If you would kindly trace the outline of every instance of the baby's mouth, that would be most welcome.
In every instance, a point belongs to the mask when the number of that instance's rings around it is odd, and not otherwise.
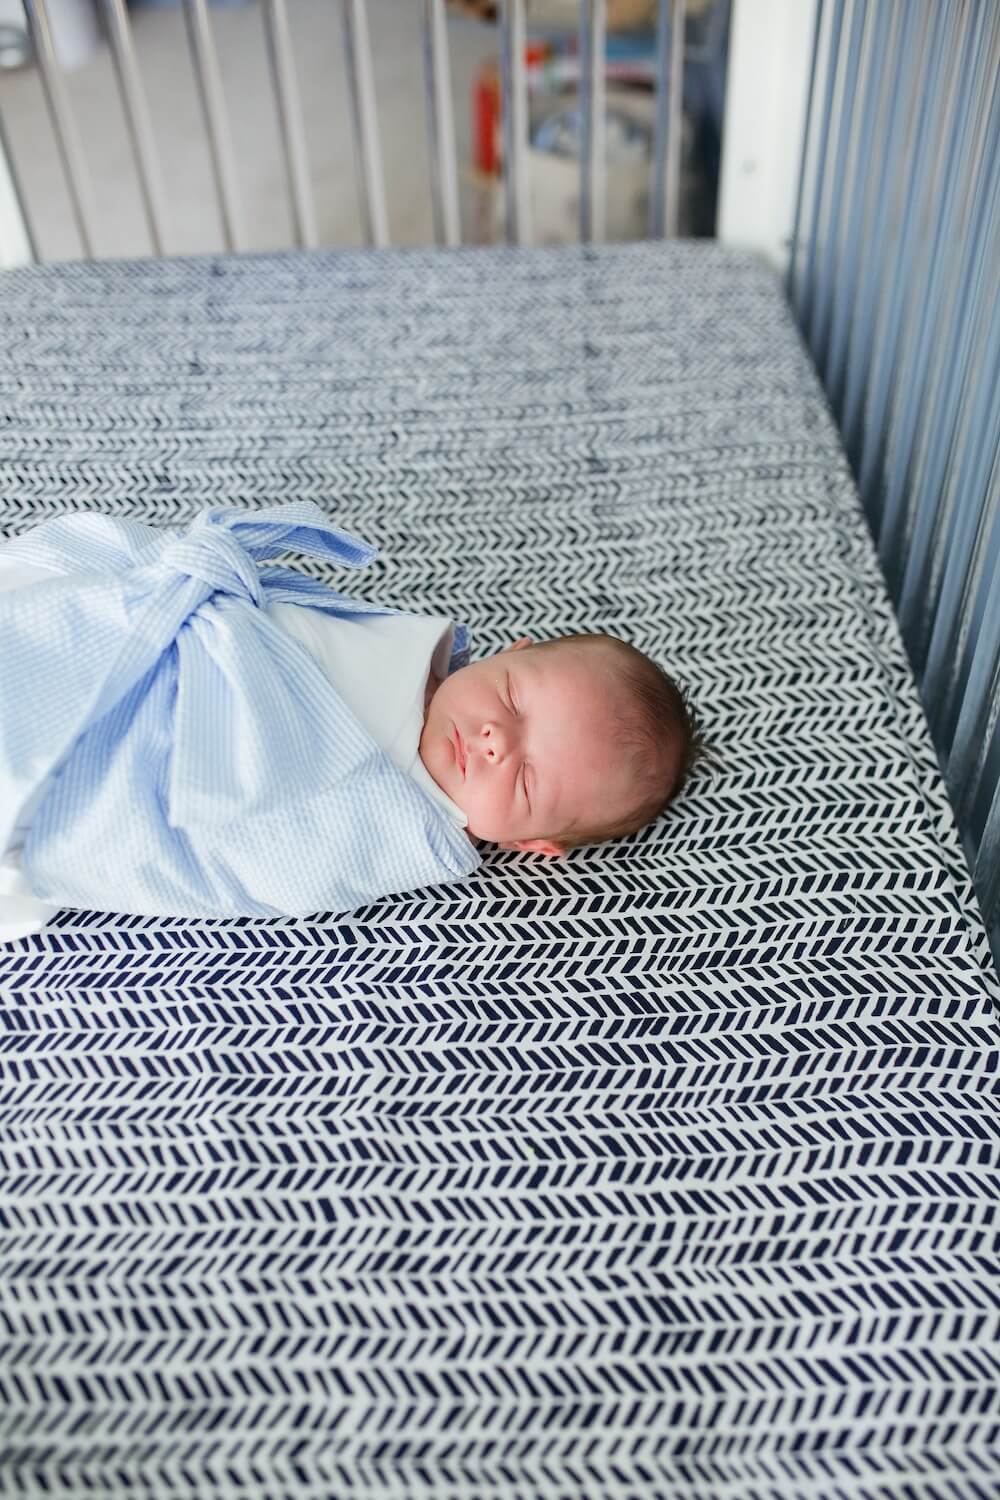
[[[464,743],[456,725],[454,726],[455,734],[455,742],[456,760],[464,779],[466,771],[467,758]]]

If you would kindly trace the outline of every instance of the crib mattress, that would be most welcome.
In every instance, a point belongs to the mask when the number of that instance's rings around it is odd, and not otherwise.
[[[495,850],[469,882],[391,898],[344,918],[198,923],[65,912],[45,933],[0,951],[0,1491],[25,1495],[276,1497],[961,1497],[994,1494],[1000,1463],[997,1056],[999,987],[921,707],[836,429],[773,274],[710,243],[516,249],[291,254],[56,265],[7,273],[0,280],[0,528],[6,535],[78,506],[179,525],[206,505],[312,499],[382,550],[379,562],[349,587],[394,605],[468,620],[478,655],[527,635],[606,629],[634,641],[688,683],[721,756],[656,825],[619,844],[575,852],[562,864]]]

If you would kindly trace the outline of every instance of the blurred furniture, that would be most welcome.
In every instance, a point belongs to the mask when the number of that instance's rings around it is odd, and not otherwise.
[[[673,42],[684,33],[685,0],[658,0],[654,63],[656,101],[649,175],[647,225],[650,235],[677,233],[681,137],[682,46]],[[424,0],[422,11],[430,183],[438,242],[451,245],[459,241],[458,180],[444,0]],[[246,237],[233,141],[207,0],[183,0],[184,16],[210,153],[225,246],[245,249]],[[365,0],[341,0],[357,172],[366,238],[372,245],[388,244],[388,218]],[[605,237],[604,58],[607,29],[606,0],[584,0],[579,13],[581,139],[578,218],[582,239]],[[504,231],[512,243],[531,242],[526,156],[528,148],[525,0],[505,0],[499,32],[502,43]],[[296,244],[315,248],[318,239],[286,0],[262,0],[271,77],[279,119]],[[163,253],[166,212],[162,171],[124,0],[102,0],[153,253]],[[90,176],[53,39],[50,9],[55,0],[26,0],[31,36],[84,255],[93,253],[96,208]],[[33,255],[39,258],[15,161],[7,161]]]

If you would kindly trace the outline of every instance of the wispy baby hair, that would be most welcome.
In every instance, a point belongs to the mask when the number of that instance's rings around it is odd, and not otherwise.
[[[635,791],[634,801],[624,816],[586,827],[575,825],[550,836],[567,847],[625,836],[636,831],[660,815],[671,801],[685,788],[693,771],[702,765],[719,767],[719,761],[687,689],[635,646],[608,634],[594,633],[567,636],[537,643],[529,649],[550,651],[571,648],[603,653],[616,678],[625,687],[631,710],[618,727],[622,749],[629,760],[629,772]]]

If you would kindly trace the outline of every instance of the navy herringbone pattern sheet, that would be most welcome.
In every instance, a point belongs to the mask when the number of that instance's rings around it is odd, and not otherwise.
[[[691,684],[724,761],[640,837],[555,864],[496,851],[468,883],[390,899],[341,920],[196,923],[74,914],[0,957],[4,1054],[0,1108],[0,1490],[46,1496],[342,1497],[813,1500],[995,1496],[999,1473],[997,984],[922,712],[838,439],[774,278],[749,260],[706,244],[511,251],[294,254],[41,267],[0,279],[0,521],[7,534],[81,504],[165,524],[187,521],[204,505],[313,500],[384,553],[369,577],[316,575],[402,608],[447,612],[472,624],[478,654],[525,634],[607,629],[629,637]]]

